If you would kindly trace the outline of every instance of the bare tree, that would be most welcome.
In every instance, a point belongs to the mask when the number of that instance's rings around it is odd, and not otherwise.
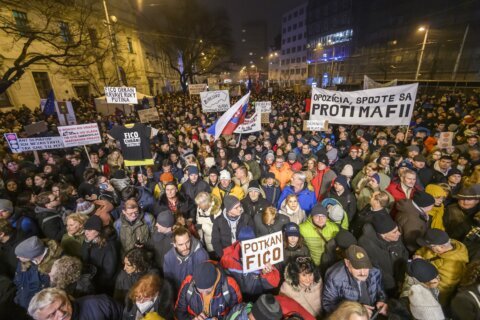
[[[12,5],[10,1],[0,1],[1,5],[9,12],[15,15],[0,15],[0,31],[12,39],[10,50],[16,54],[18,52],[12,64],[7,66],[0,74],[0,94],[4,92],[24,75],[25,71],[34,64],[49,62],[62,67],[87,67],[96,62],[95,56],[92,52],[92,44],[90,24],[94,19],[94,0],[33,0],[23,2],[25,6],[25,12],[18,11],[18,4]],[[68,17],[63,20],[62,17]]]
[[[217,11],[212,13],[205,8],[199,5],[196,0],[178,0],[162,9],[159,20],[159,32],[157,39],[159,45],[168,58],[170,66],[178,75],[180,79],[180,84],[185,92],[187,87],[187,82],[193,83],[194,76],[208,74],[216,71],[227,62],[231,48],[231,37],[228,17],[226,13],[221,11]]]

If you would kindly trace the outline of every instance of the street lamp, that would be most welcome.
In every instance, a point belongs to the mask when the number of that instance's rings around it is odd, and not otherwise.
[[[415,76],[415,80],[417,80],[420,73],[420,70],[422,62],[424,52],[428,36],[429,28],[429,26],[426,27],[422,26],[418,28],[419,33],[420,32],[424,32],[425,30],[425,33],[423,41],[419,59]]]
[[[118,80],[119,86],[124,86],[120,72],[120,68],[118,64],[118,59],[117,52],[115,44],[115,35],[112,27],[111,22],[116,23],[118,19],[114,16],[110,17],[108,11],[107,3],[106,0],[103,0],[104,11],[107,25],[110,38],[111,45],[113,57],[113,61],[115,66],[117,78]]]

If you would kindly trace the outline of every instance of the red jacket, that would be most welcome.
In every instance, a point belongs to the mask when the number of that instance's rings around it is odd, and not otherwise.
[[[405,199],[407,198],[405,193],[401,187],[401,183],[392,181],[389,185],[385,190],[391,194],[396,202],[400,200]],[[416,191],[418,191],[417,185],[416,187],[415,185],[410,194],[410,199],[413,199],[413,197]]]
[[[274,265],[271,272],[265,274],[260,271],[256,272],[243,273],[242,261],[240,256],[241,248],[240,241],[238,241],[226,248],[225,247],[220,263],[221,267],[225,269],[231,276],[235,278],[241,289],[242,293],[253,296],[261,294],[268,290],[278,287],[280,280],[280,274],[277,268]]]
[[[310,314],[305,308],[301,306],[298,302],[291,298],[286,296],[280,295],[279,296],[275,296],[275,298],[280,305],[282,310],[283,315],[284,317],[289,316],[296,314],[300,315],[304,320],[315,320],[315,317]]]

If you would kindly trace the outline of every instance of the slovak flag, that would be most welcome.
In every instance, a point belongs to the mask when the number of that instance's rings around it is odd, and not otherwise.
[[[207,132],[215,137],[216,141],[221,134],[233,134],[235,130],[238,126],[244,122],[248,106],[250,92],[249,92],[240,99],[223,114],[212,126],[207,129]]]

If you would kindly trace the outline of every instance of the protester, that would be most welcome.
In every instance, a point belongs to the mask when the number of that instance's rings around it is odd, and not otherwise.
[[[69,295],[76,298],[88,295],[91,295],[95,293],[95,288],[92,282],[95,270],[91,268],[90,270],[84,270],[82,263],[78,258],[69,256],[62,256],[62,257],[54,261],[49,274],[50,282],[50,286],[63,290]]]

